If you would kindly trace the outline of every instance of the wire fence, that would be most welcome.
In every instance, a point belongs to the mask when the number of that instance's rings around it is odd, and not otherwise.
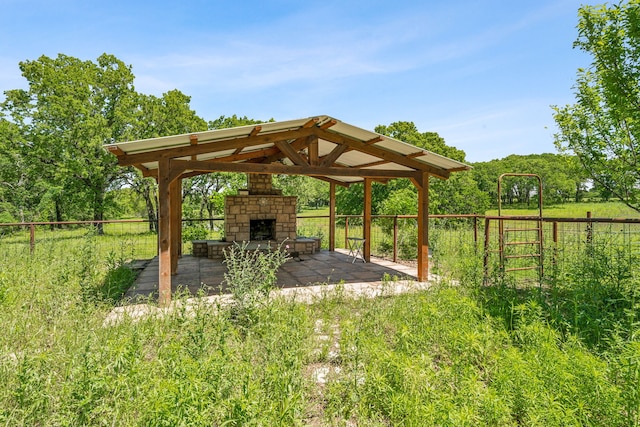
[[[581,257],[593,256],[593,248],[615,260],[624,257],[632,262],[640,258],[640,219],[506,217],[496,217],[476,215],[431,215],[429,219],[429,254],[436,273],[454,276],[468,263],[482,265],[485,282],[508,281],[542,283],[548,276],[557,278],[570,273],[570,268]],[[157,255],[157,236],[155,224],[144,220],[115,220],[79,222],[0,224],[0,262],[10,262],[16,256],[46,257],[50,251],[69,251],[80,255],[88,246],[101,255],[125,259],[148,259]],[[408,215],[392,216],[373,216],[370,238],[371,255],[400,262],[414,262],[417,255],[417,217]],[[224,237],[224,217],[183,220],[183,254],[190,254],[192,240],[218,240]],[[322,249],[329,249],[330,219],[328,215],[316,216],[298,216],[297,221],[297,236],[321,238]],[[363,237],[363,217],[337,215],[335,227],[335,248],[347,248],[347,237]]]

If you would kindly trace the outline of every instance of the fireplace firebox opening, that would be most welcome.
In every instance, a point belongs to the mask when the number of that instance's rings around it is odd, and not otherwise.
[[[262,241],[275,240],[276,223],[276,219],[251,219],[250,222],[250,241]]]

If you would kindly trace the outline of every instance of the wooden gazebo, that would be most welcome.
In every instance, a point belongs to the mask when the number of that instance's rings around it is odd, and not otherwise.
[[[142,171],[144,176],[157,178],[159,191],[159,304],[165,306],[171,302],[171,275],[176,272],[181,244],[181,179],[211,172],[233,172],[269,174],[305,175],[330,182],[330,251],[335,249],[335,185],[347,186],[360,182],[364,182],[364,258],[369,262],[371,238],[371,185],[373,181],[385,182],[393,178],[409,178],[418,190],[418,280],[423,281],[428,279],[428,246],[429,176],[448,180],[450,173],[471,169],[467,165],[391,138],[353,126],[328,116],[319,116],[302,119],[246,126],[111,144],[105,148],[117,156],[120,166],[134,166]]]

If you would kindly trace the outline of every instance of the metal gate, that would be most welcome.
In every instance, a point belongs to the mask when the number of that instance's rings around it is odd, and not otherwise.
[[[542,182],[540,176],[533,174],[505,173],[498,178],[498,217],[493,219],[498,221],[498,248],[492,250],[490,246],[490,222],[491,218],[487,218],[485,224],[485,255],[484,260],[485,284],[488,280],[489,262],[490,254],[497,252],[499,257],[499,273],[503,278],[510,274],[533,270],[537,271],[537,280],[541,285],[543,274],[543,236],[542,217],[543,213],[542,196]],[[537,179],[538,215],[526,216],[503,215],[502,208],[502,179],[507,176],[526,177]]]

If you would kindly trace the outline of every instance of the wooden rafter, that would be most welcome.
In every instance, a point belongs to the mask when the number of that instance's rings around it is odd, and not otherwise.
[[[289,144],[293,149],[297,152],[307,147],[308,143],[307,137],[301,137],[303,138],[298,138]],[[262,162],[265,163],[272,163],[280,160],[286,156],[282,151],[278,150],[273,154],[266,157]]]
[[[271,148],[251,151],[245,152],[238,154],[233,154],[226,156],[217,157],[213,159],[203,160],[205,162],[213,161],[216,162],[228,162],[247,161],[257,159],[262,159],[266,157],[281,152],[276,146]]]
[[[373,138],[364,142],[366,145],[370,145],[374,144],[378,142],[380,142],[384,139],[380,136],[377,136]]]
[[[448,170],[439,169],[407,157],[401,154],[379,147],[372,145],[368,145],[362,141],[322,129],[316,129],[317,135],[321,138],[337,144],[345,144],[358,151],[364,152],[379,158],[385,160],[412,168],[419,171],[428,172],[442,179],[448,179],[449,175]]]
[[[193,146],[198,144],[198,137],[196,134],[192,134],[191,136],[190,134],[190,145],[192,145]],[[196,160],[197,158],[197,156],[196,155],[192,155],[191,158],[191,160]]]
[[[347,183],[333,179],[328,177],[320,176],[312,176],[313,178],[330,183],[341,186],[347,188],[350,186],[350,183]]]
[[[281,141],[277,141],[275,144],[278,149],[295,164],[300,166],[304,166],[309,164],[302,157],[289,143]]]
[[[305,138],[313,134],[316,128],[301,128],[277,133],[252,136],[254,137],[245,136],[216,141],[211,143],[203,143],[202,141],[197,145],[181,146],[133,154],[126,154],[118,156],[118,161],[121,166],[127,166],[139,163],[153,162],[161,158],[176,158],[209,153],[213,153],[241,147],[247,147],[300,138]]]
[[[359,165],[357,166],[363,168],[364,168],[377,166],[392,163],[388,160],[380,160],[378,161],[372,162]]]
[[[249,136],[252,137],[256,136],[262,130],[262,126],[258,125],[254,127],[250,133]]]
[[[317,117],[313,117],[315,118],[312,118],[306,122],[300,127],[305,128],[311,128],[311,127],[316,125],[319,121],[319,118]]]
[[[320,166],[332,166],[335,162],[343,153],[349,149],[348,145],[338,144],[333,149],[330,153],[320,159]]]
[[[319,126],[317,126],[321,129],[327,129],[337,124],[337,120],[333,119],[332,119]]]
[[[183,160],[173,160],[171,170],[172,174],[180,170],[184,171],[189,170],[206,172],[235,172],[258,173],[299,175],[316,176],[348,176],[378,178],[416,178],[416,172],[412,171],[385,170],[377,169],[364,169],[349,167],[333,167],[289,165],[256,163],[249,163],[207,162]]]
[[[108,151],[109,151],[117,156],[125,155],[124,151],[119,147],[115,145],[110,145],[106,147]]]

